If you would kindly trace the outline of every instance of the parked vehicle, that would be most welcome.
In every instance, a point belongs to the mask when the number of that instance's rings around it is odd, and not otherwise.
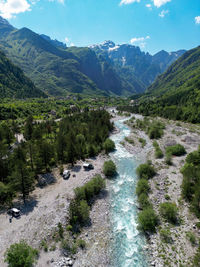
[[[63,174],[63,178],[66,179],[68,179],[70,176],[70,171],[68,170],[64,170]]]
[[[6,213],[9,213],[7,214],[13,217],[18,218],[22,215],[21,214],[20,210],[17,209],[17,208],[13,208],[7,211],[9,212]]]
[[[89,170],[94,169],[94,166],[90,163],[85,163],[84,162],[83,167],[85,170]]]

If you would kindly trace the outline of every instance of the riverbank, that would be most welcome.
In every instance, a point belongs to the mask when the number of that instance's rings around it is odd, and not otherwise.
[[[159,159],[155,158],[152,142],[144,132],[134,128],[129,137],[130,139],[134,140],[134,145],[124,139],[124,146],[129,152],[133,154],[137,153],[147,160],[150,160],[155,167],[157,175],[150,181],[151,192],[149,196],[152,204],[155,211],[159,214],[159,207],[161,203],[168,201],[176,203],[178,210],[180,223],[174,226],[169,224],[159,216],[160,224],[155,234],[149,236],[148,247],[149,255],[151,255],[151,266],[161,267],[166,266],[176,267],[179,266],[192,266],[192,259],[196,252],[198,245],[198,241],[200,237],[200,231],[196,226],[198,219],[190,212],[188,205],[181,196],[181,192],[182,176],[180,172],[181,167],[183,166],[187,155],[172,158],[173,164],[170,166],[165,163],[165,158]],[[197,150],[200,140],[200,134],[199,127],[189,124],[165,120],[166,119],[157,119],[163,122],[166,126],[163,137],[157,140],[157,141],[161,149],[165,154],[165,148],[170,145],[179,144],[184,146],[188,154],[193,151]],[[170,241],[169,243],[165,242],[160,234],[160,230],[164,229],[168,231]],[[192,233],[196,239],[196,243],[192,244],[188,237],[188,233]],[[147,143],[143,149],[141,143],[137,140],[140,138],[145,139]]]
[[[48,252],[41,252],[37,265],[37,267],[52,266],[58,266],[57,263],[61,260],[63,256],[60,249],[60,244],[52,241],[52,236],[56,229],[59,222],[65,225],[67,220],[70,201],[74,196],[74,189],[81,186],[90,180],[97,174],[102,174],[103,163],[108,157],[102,154],[95,158],[88,160],[94,165],[94,170],[86,171],[82,168],[83,162],[79,161],[71,171],[71,175],[69,179],[65,180],[60,176],[58,168],[54,169],[51,175],[54,178],[52,183],[43,188],[38,188],[31,194],[26,206],[25,208],[21,202],[15,203],[15,206],[20,208],[22,215],[20,219],[14,219],[13,217],[12,223],[9,223],[9,218],[5,213],[0,214],[0,266],[7,266],[4,262],[4,254],[7,248],[12,244],[18,242],[23,239],[30,245],[35,248],[40,248],[41,242],[45,239],[48,246]],[[96,201],[91,212],[91,216],[92,224],[90,228],[83,231],[83,233],[91,230],[95,233],[101,223],[105,227],[104,232],[108,232],[108,225],[104,217],[98,217],[98,221],[94,219],[97,212],[94,210],[99,210],[98,215],[108,213],[109,209],[107,205],[109,196],[105,194],[98,199]],[[85,241],[90,244],[90,239],[85,236]],[[101,252],[97,253],[96,257],[100,259],[101,257]],[[81,253],[78,253],[76,258],[78,262],[79,254],[81,259]],[[51,251],[49,250],[53,247],[55,248]],[[75,264],[76,260],[72,262]],[[92,239],[94,235],[90,238]]]

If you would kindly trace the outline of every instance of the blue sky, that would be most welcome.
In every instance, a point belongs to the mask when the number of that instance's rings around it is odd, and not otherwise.
[[[69,45],[84,46],[102,42],[105,40],[113,40],[116,44],[129,43],[140,46],[143,51],[147,51],[153,54],[163,49],[167,51],[173,51],[181,49],[190,49],[200,45],[200,0],[6,0],[0,0],[0,14],[4,17],[8,19],[11,24],[18,28],[27,27],[38,33],[43,33],[48,35],[52,38],[65,42]]]

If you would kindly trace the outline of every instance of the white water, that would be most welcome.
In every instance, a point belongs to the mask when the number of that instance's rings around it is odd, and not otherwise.
[[[145,238],[137,229],[137,198],[135,194],[135,189],[137,181],[136,170],[137,167],[140,163],[138,159],[139,155],[132,156],[120,143],[124,138],[130,134],[130,128],[122,123],[125,120],[120,120],[114,124],[120,129],[119,133],[112,136],[111,138],[115,143],[116,151],[111,154],[112,160],[116,163],[118,175],[109,185],[111,194],[111,216],[113,241],[111,245],[111,263],[113,267],[148,267],[147,258],[143,249],[145,244]]]

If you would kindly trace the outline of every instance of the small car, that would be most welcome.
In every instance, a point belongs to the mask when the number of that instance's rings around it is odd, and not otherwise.
[[[68,170],[64,170],[63,174],[63,178],[66,179],[68,179],[70,176],[70,171]]]
[[[16,209],[18,208],[11,208],[13,209],[9,209],[7,213],[9,213],[7,214],[13,217],[18,218],[22,215],[21,214],[20,210]]]
[[[84,162],[83,167],[85,170],[89,170],[94,169],[94,166],[90,163],[85,163]]]

